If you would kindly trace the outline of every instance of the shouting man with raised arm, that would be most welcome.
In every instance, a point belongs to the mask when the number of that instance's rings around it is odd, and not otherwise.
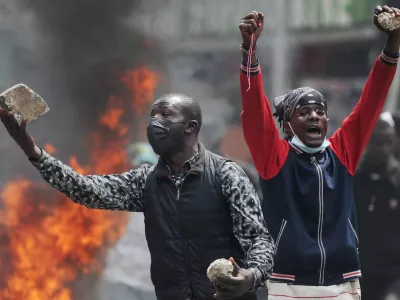
[[[145,221],[145,232],[151,256],[151,275],[158,300],[191,300],[232,299],[253,300],[257,299],[255,290],[272,272],[273,263],[274,243],[265,226],[260,203],[254,188],[241,168],[231,161],[207,151],[198,140],[198,135],[202,122],[202,116],[199,104],[192,98],[179,94],[169,94],[163,96],[155,102],[151,111],[147,132],[149,142],[156,154],[161,155],[158,163],[152,167],[144,165],[119,175],[96,175],[82,176],[35,145],[31,136],[25,131],[26,121],[19,126],[14,116],[4,110],[0,110],[0,117],[9,133],[49,184],[63,193],[76,203],[94,209],[119,210],[144,213]],[[214,287],[207,277],[207,267],[217,258],[231,258],[234,267],[233,276],[224,276],[218,277]]]
[[[340,128],[330,138],[326,137],[328,122],[327,102],[321,93],[309,87],[301,87],[275,99],[274,104],[276,112],[273,114],[264,92],[262,74],[256,56],[256,42],[263,30],[264,18],[262,13],[252,12],[242,19],[239,27],[243,38],[242,46],[243,58],[240,78],[243,110],[242,121],[244,135],[259,174],[264,197],[263,210],[267,225],[276,243],[276,250],[274,272],[268,281],[269,299],[291,299],[295,298],[308,299],[324,298],[345,299],[360,299],[359,278],[361,274],[358,256],[358,244],[355,207],[353,197],[353,177],[361,155],[366,145],[383,106],[396,70],[397,61],[399,57],[400,31],[387,32],[378,24],[377,15],[385,11],[400,16],[397,9],[378,6],[374,14],[374,24],[388,35],[387,43],[374,65],[363,90],[361,97],[353,112],[344,120]],[[287,137],[281,140],[274,121],[275,114]],[[248,62],[248,55],[252,55],[250,66]]]

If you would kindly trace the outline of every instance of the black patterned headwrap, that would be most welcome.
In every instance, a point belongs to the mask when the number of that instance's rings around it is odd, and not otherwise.
[[[325,99],[321,93],[314,89],[309,87],[302,87],[295,89],[284,95],[275,98],[274,103],[275,111],[274,116],[277,118],[281,128],[284,123],[290,120],[294,112],[300,107],[311,104],[317,104],[323,106],[327,111],[327,103]]]

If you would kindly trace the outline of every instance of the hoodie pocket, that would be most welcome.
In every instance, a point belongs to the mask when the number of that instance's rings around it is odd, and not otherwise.
[[[283,219],[281,225],[280,230],[277,237],[276,241],[275,254],[276,254],[278,250],[279,244],[280,241],[284,232],[287,222],[288,221]]]
[[[358,245],[359,243],[359,241],[357,233],[354,228],[349,218],[348,220],[349,224],[352,231],[356,239],[357,243]]]

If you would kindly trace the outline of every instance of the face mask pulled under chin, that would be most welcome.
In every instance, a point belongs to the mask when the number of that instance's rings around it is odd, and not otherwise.
[[[184,135],[184,129],[177,125],[185,122],[180,122],[174,123],[169,120],[158,118],[151,118],[147,127],[147,135],[149,143],[153,149],[154,152],[159,155],[165,155],[172,154],[177,151],[182,144]]]
[[[294,131],[289,121],[288,124],[293,134],[293,136],[291,140],[288,142],[298,148],[304,152],[311,154],[314,154],[322,151],[327,148],[330,144],[330,142],[326,139],[326,135],[321,145],[318,147],[309,147],[304,144],[298,137]]]

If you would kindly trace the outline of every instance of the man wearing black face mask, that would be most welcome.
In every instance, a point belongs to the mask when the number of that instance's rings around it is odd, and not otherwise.
[[[207,151],[198,140],[202,120],[200,107],[196,101],[186,96],[178,94],[170,94],[162,97],[154,103],[147,131],[149,141],[155,153],[161,155],[158,163],[152,167],[144,165],[119,175],[96,175],[84,176],[77,173],[35,145],[32,138],[25,130],[26,121],[20,127],[12,114],[0,109],[0,118],[9,133],[50,185],[66,195],[75,203],[84,205],[89,208],[143,212],[145,217],[145,231],[152,260],[151,275],[158,299],[164,300],[211,299],[257,299],[255,289],[272,274],[274,243],[265,226],[258,197],[253,186],[241,168],[231,161]],[[206,275],[207,267],[217,258],[230,258],[234,266],[233,276],[219,277],[213,287]]]
[[[173,122],[167,119],[156,117],[152,117],[149,123],[147,133],[148,139],[155,153],[159,155],[173,155],[177,151],[179,151],[180,146],[184,139],[184,132],[183,128],[186,122]]]

